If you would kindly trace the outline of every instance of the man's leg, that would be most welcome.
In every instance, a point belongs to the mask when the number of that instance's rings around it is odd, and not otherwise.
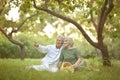
[[[41,64],[42,65],[32,65],[31,68],[32,68],[39,71],[44,70],[48,70],[48,69],[45,65]]]
[[[28,66],[27,69],[34,69],[39,71],[44,70],[49,70],[49,66],[47,62],[46,64],[45,61],[43,64],[43,61],[40,65],[36,65]]]
[[[52,63],[54,64],[50,64],[49,67],[49,71],[56,72],[58,71],[57,63]]]

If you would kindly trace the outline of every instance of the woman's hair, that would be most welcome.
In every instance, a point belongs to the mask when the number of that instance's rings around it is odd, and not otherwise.
[[[71,48],[72,47],[74,46],[74,42],[72,38],[70,37],[65,37],[65,40],[66,38],[69,44]]]

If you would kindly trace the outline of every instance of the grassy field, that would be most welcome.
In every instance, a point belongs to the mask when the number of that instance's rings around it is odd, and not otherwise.
[[[113,60],[111,61],[113,65],[112,67],[103,67],[100,60],[96,59],[91,59],[87,60],[87,64],[88,64],[87,68],[78,72],[73,73],[69,72],[59,72],[61,71],[54,73],[46,71],[27,70],[26,71],[25,66],[31,65],[34,64],[38,64],[40,63],[40,59],[26,59],[23,61],[22,61],[19,59],[0,59],[0,80],[120,80],[120,61],[118,60]]]

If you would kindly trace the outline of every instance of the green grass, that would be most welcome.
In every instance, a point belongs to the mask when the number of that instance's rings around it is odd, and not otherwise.
[[[0,80],[120,80],[120,61],[118,60],[112,60],[112,62],[113,66],[111,67],[104,67],[101,65],[101,61],[98,59],[91,59],[87,60],[88,67],[85,69],[78,72],[73,73],[67,72],[58,72],[54,73],[46,71],[27,70],[26,71],[25,66],[31,65],[34,64],[38,64],[40,63],[40,59],[26,59],[23,61],[22,61],[19,59],[0,59]]]

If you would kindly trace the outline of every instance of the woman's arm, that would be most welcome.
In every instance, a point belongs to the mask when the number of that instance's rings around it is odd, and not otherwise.
[[[77,68],[78,64],[80,64],[82,62],[82,58],[77,58],[79,59],[75,62],[75,64],[71,65],[74,67],[72,68]]]

